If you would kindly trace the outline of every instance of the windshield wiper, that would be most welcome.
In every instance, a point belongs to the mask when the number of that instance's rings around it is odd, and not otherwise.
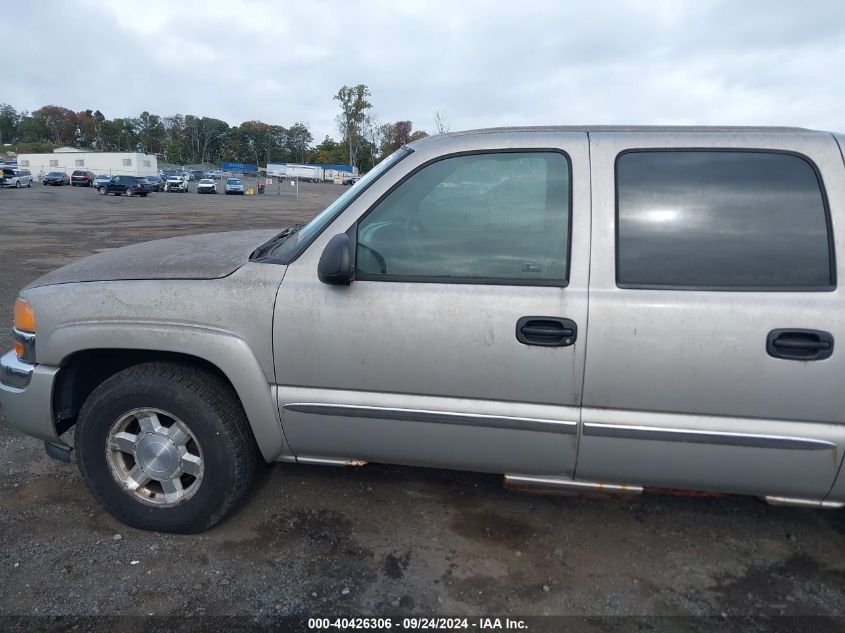
[[[297,223],[285,229],[273,237],[268,241],[256,248],[250,255],[250,260],[255,260],[265,256],[274,246],[284,241],[304,227],[305,223]]]

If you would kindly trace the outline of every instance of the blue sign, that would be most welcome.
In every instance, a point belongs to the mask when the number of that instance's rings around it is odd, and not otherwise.
[[[244,164],[240,163],[222,162],[221,168],[223,171],[239,173],[258,173],[258,166],[255,164]]]

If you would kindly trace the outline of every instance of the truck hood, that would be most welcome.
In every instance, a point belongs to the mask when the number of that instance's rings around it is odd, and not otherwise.
[[[81,259],[49,273],[30,283],[27,288],[66,283],[100,281],[158,279],[213,279],[228,276],[247,262],[252,251],[280,232],[273,229],[201,234],[157,240],[113,249]]]

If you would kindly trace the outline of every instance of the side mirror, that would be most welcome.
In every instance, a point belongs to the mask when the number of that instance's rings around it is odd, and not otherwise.
[[[318,264],[318,278],[324,283],[331,285],[349,285],[354,277],[354,272],[351,249],[348,234],[342,233],[333,236],[324,249]]]

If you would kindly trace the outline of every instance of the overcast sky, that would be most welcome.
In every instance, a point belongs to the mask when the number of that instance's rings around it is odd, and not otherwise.
[[[784,124],[845,131],[845,2],[641,0],[486,2],[466,0],[434,1],[265,2],[256,0],[146,0],[142,4],[108,0],[51,1],[14,3],[13,12],[5,11],[0,33],[6,54],[0,81],[0,101],[29,111],[50,103],[78,110],[99,108],[107,117],[136,116],[144,110],[163,115],[178,113],[218,117],[232,124],[255,119],[283,125],[306,121],[318,142],[326,133],[336,136],[334,95],[343,84],[366,83],[372,90],[373,111],[381,122],[410,119],[416,128],[432,130],[435,110],[446,112],[452,130],[502,125],[606,123],[721,124]]]

